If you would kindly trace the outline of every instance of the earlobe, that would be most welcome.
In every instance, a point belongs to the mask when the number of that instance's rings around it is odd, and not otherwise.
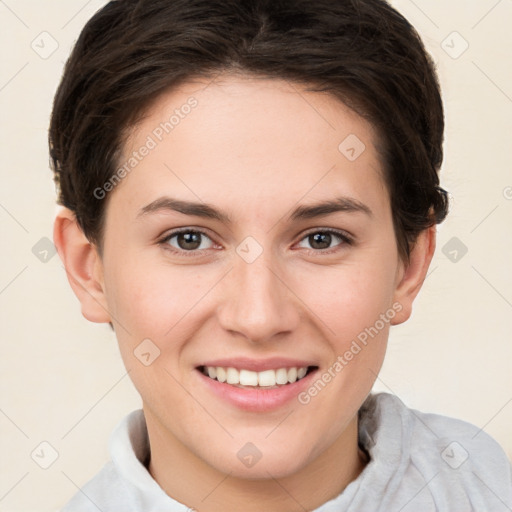
[[[414,245],[411,250],[410,258],[408,263],[404,262],[399,276],[397,276],[397,282],[394,297],[394,302],[401,305],[401,309],[392,321],[392,325],[397,325],[406,321],[410,316],[412,312],[412,304],[422,286],[426,276],[435,250],[436,240],[436,226],[434,225],[420,233]]]
[[[88,241],[80,227],[73,212],[66,208],[60,208],[54,221],[54,242],[64,266],[68,280],[74,292],[81,304],[81,310],[84,317],[90,321],[100,323],[107,323],[111,321],[107,306],[107,302],[104,290],[103,273],[102,263],[96,247]]]

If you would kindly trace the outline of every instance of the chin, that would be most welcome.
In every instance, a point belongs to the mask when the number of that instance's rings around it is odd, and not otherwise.
[[[217,470],[232,477],[249,480],[259,480],[273,478],[285,478],[299,472],[307,463],[305,458],[298,459],[296,455],[298,450],[290,449],[289,445],[283,447],[282,454],[279,449],[268,446],[259,450],[250,442],[232,452],[232,456],[225,457],[225,452],[218,458],[213,454],[213,460],[210,452],[207,462]]]

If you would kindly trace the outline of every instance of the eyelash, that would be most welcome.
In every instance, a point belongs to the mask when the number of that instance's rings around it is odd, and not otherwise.
[[[324,255],[328,255],[339,250],[342,246],[346,245],[350,246],[353,245],[354,241],[353,237],[346,232],[329,228],[319,229],[317,228],[304,234],[299,241],[299,243],[314,234],[329,234],[334,235],[342,241],[333,247],[325,249],[305,249],[310,254],[314,253],[316,255],[320,254]],[[193,233],[200,234],[215,243],[206,232],[198,228],[185,228],[183,229],[176,230],[168,234],[157,243],[161,245],[166,249],[176,254],[183,255],[187,257],[194,257],[207,249],[197,250],[199,249],[191,250],[176,249],[167,243],[173,238],[183,233]]]

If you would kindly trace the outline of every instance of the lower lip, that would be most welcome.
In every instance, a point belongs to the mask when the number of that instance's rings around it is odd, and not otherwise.
[[[318,369],[315,369],[299,380],[293,383],[270,389],[261,389],[239,388],[226,383],[222,383],[203,374],[200,370],[195,369],[201,379],[209,388],[213,392],[229,403],[242,410],[257,412],[263,412],[275,410],[297,397],[303,390],[309,386],[311,381]]]

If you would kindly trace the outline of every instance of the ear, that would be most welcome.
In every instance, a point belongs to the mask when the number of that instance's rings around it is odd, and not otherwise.
[[[396,315],[391,322],[392,325],[397,325],[406,321],[410,316],[412,312],[412,305],[424,281],[435,250],[436,240],[436,226],[434,225],[420,233],[411,251],[409,262],[405,262],[401,263],[399,271],[397,274],[397,284],[394,296],[394,302],[399,303],[402,308]]]
[[[54,242],[60,257],[64,265],[68,280],[74,292],[81,304],[82,315],[89,321],[100,323],[106,323],[111,321],[104,290],[103,271],[102,262],[95,245],[91,244],[85,236],[79,225],[73,212],[66,208],[60,208],[54,222]]]

